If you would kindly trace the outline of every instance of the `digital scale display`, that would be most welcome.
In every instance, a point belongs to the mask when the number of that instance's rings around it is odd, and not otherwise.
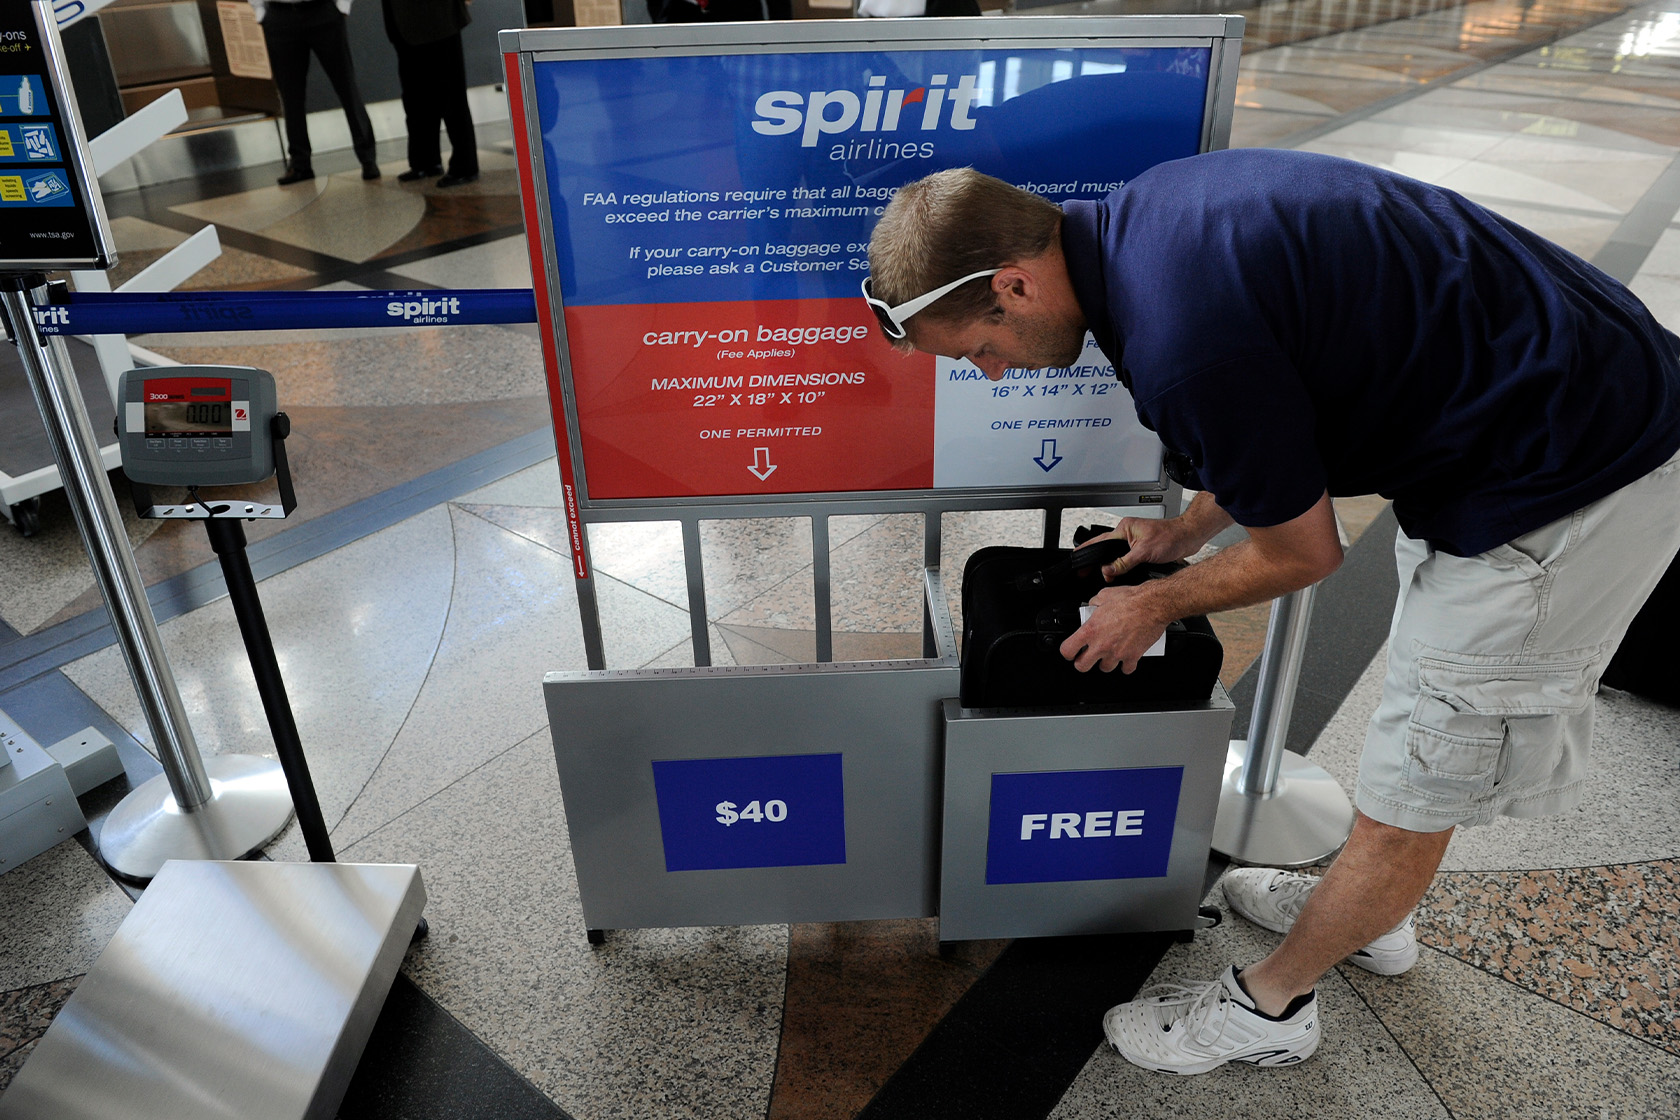
[[[256,368],[225,366],[138,368],[121,374],[118,387],[121,404],[119,433],[124,471],[133,481],[160,485],[231,485],[262,481],[274,472],[274,456],[270,425],[277,410],[274,380],[268,372]]]
[[[144,412],[147,435],[167,435],[173,433],[208,433],[231,434],[232,408],[227,404],[170,404],[147,405]]]
[[[100,195],[88,169],[87,150],[51,6],[39,0],[0,0],[0,271],[14,272],[71,268],[109,268],[116,258]]]
[[[231,379],[201,381],[170,379],[148,383],[143,404],[144,433],[150,437],[190,434],[231,436],[235,429]]]

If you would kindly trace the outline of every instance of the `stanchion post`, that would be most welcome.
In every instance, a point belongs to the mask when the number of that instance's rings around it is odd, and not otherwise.
[[[1261,659],[1248,739],[1230,743],[1211,848],[1237,863],[1275,867],[1299,867],[1314,864],[1340,850],[1351,831],[1354,813],[1347,795],[1326,771],[1285,749],[1316,587],[1309,587],[1275,599]]]
[[[188,812],[209,800],[212,791],[175,685],[105,471],[89,416],[62,339],[40,335],[35,329],[34,306],[47,300],[44,277],[11,276],[0,278],[9,329],[42,416],[74,518],[80,530],[99,587],[106,602],[119,645],[139,691],[141,705],[177,805]]]
[[[242,755],[218,755],[207,762],[200,757],[99,452],[89,416],[62,339],[39,334],[33,310],[47,300],[41,274],[0,275],[0,305],[43,419],[66,492],[164,771],[129,794],[108,816],[99,836],[100,856],[115,872],[129,878],[148,880],[171,858],[231,859],[248,855],[279,833],[292,812],[281,768],[271,760]]]
[[[307,850],[313,862],[335,862],[335,855],[311,777],[247,555],[245,532],[237,519],[213,516],[204,519],[209,541],[219,561],[290,792]]]

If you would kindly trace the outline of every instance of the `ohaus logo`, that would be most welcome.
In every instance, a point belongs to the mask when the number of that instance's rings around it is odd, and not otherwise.
[[[761,135],[772,136],[800,133],[802,147],[815,147],[821,136],[842,134],[855,128],[863,133],[896,132],[902,127],[931,131],[939,129],[942,119],[953,130],[972,130],[976,124],[969,112],[981,95],[976,75],[962,75],[954,87],[947,87],[948,75],[935,74],[927,86],[910,89],[886,89],[886,77],[872,77],[863,96],[851,90],[771,91],[759,97],[754,108],[759,118],[751,126]]]

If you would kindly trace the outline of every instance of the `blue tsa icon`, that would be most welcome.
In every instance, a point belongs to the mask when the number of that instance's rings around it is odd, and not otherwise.
[[[40,79],[34,75],[0,75],[0,116],[47,116],[50,111]]]
[[[73,201],[70,189],[62,172],[55,169],[36,174],[25,179],[25,189],[30,203],[49,206],[71,205]]]
[[[59,157],[51,126],[46,124],[20,126],[21,144],[26,159],[33,161],[57,161]]]

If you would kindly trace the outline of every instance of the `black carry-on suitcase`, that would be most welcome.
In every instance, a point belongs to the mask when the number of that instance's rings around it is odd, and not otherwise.
[[[1670,566],[1632,622],[1625,637],[1602,677],[1603,685],[1640,695],[1670,706],[1680,707],[1680,645],[1676,644],[1673,633],[1680,620],[1680,557]]]
[[[1108,540],[1073,550],[993,546],[975,551],[964,568],[960,701],[965,708],[1088,705],[1137,710],[1161,710],[1202,704],[1210,698],[1223,662],[1223,648],[1205,616],[1194,616],[1169,625],[1164,656],[1143,657],[1134,673],[1091,671],[1083,674],[1060,654],[1060,646],[1081,624],[1080,607],[1106,585],[1100,569],[1126,550],[1125,541]],[[1117,583],[1131,586],[1172,573],[1183,565],[1141,565],[1126,573]],[[1076,540],[1105,530],[1083,529]]]

